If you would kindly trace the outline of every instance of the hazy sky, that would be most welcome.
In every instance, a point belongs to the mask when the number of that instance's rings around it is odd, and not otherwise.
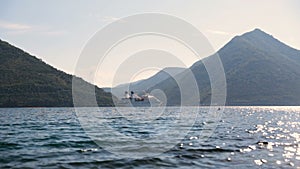
[[[72,74],[81,51],[86,43],[95,33],[106,25],[120,18],[135,14],[150,12],[155,12],[169,14],[183,19],[197,27],[208,39],[216,51],[229,41],[232,37],[257,28],[261,29],[293,47],[300,49],[300,0],[250,0],[246,1],[238,0],[230,0],[226,1],[214,0],[205,1],[203,0],[188,1],[184,0],[139,0],[117,1],[112,0],[102,1],[92,1],[54,0],[50,1],[30,0],[19,1],[11,0],[2,0],[0,3],[0,39],[4,40],[25,50],[57,68]],[[111,86],[109,81],[103,82],[95,82],[101,86]],[[189,66],[197,60],[187,59],[185,63]]]

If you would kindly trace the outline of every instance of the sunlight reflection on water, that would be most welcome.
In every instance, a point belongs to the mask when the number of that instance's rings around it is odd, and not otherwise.
[[[73,109],[69,108],[49,108],[15,109],[0,109],[0,148],[1,152],[0,161],[0,168],[8,168],[12,167],[27,168],[39,168],[43,167],[64,168],[78,168],[78,166],[85,168],[101,167],[102,168],[125,168],[129,166],[134,166],[138,168],[153,168],[170,166],[174,168],[247,168],[257,168],[261,167],[268,168],[294,168],[300,166],[300,107],[226,107],[225,111],[220,120],[216,122],[209,119],[199,118],[184,139],[174,141],[175,146],[168,151],[158,156],[141,159],[120,159],[98,146],[89,138],[81,127],[79,122]],[[164,123],[170,123],[174,120],[171,116],[167,117],[156,118],[156,123],[144,128],[144,132],[140,132],[139,125],[145,125],[140,121],[134,125],[130,123],[117,123],[120,117],[113,118],[109,119],[112,126],[124,133],[138,137],[145,140],[161,130],[165,130]],[[106,130],[96,131],[104,137],[108,136],[109,143],[117,148],[128,148],[129,144],[120,145],[118,140],[114,138],[109,138],[110,134]],[[204,141],[201,134],[205,130],[205,126],[215,123],[217,126],[212,135]],[[147,151],[150,149],[146,147],[142,143],[131,146],[139,152]],[[113,112],[113,108],[101,108],[98,113],[109,113]],[[158,140],[152,145],[163,146],[163,140]],[[145,111],[141,109],[138,113],[142,114]],[[128,115],[133,114],[135,112],[128,112]],[[147,118],[143,120],[147,123]],[[179,124],[184,127],[184,123]]]

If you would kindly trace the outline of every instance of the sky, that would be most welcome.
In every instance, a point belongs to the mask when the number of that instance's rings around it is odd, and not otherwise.
[[[70,74],[74,74],[78,59],[87,42],[94,36],[96,32],[102,29],[109,24],[118,20],[118,19],[132,15],[146,13],[161,13],[171,15],[182,19],[196,27],[205,36],[216,51],[237,35],[259,28],[292,47],[300,49],[300,9],[300,1],[296,0],[251,0],[246,1],[236,0],[221,1],[217,0],[203,1],[205,0],[191,0],[187,1],[183,0],[136,0],[120,1],[112,0],[106,1],[80,0],[76,1],[70,0],[54,0],[50,1],[28,0],[21,1],[13,0],[0,0],[0,39],[8,42],[16,46],[41,59],[51,65]],[[118,59],[113,59],[106,64],[106,70],[96,76],[93,83],[101,87],[108,86],[112,86],[126,82],[126,78],[117,82],[113,82],[112,78],[115,74],[111,67],[117,68],[114,62]],[[196,57],[185,57],[185,59],[179,58],[185,63],[165,65],[166,66],[179,66],[188,67],[198,60]],[[151,75],[160,70],[155,68],[151,71],[147,70],[135,74],[131,81],[138,80]],[[154,37],[145,37],[153,41],[165,41],[161,39],[159,40]],[[139,39],[132,39],[132,44],[139,44]],[[133,50],[128,48],[125,43],[122,49]]]

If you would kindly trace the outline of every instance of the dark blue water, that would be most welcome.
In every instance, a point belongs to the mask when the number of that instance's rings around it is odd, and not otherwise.
[[[174,146],[160,154],[154,156],[137,158],[133,157],[121,157],[107,147],[108,142],[114,149],[127,150],[133,143],[119,143],[126,138],[146,140],[154,136],[161,131],[166,130],[166,124],[172,123],[175,119],[162,117],[150,120],[146,128],[143,123],[130,123],[135,119],[130,119],[124,122],[120,116],[101,116],[108,119],[105,124],[125,136],[120,138],[108,138],[113,136],[106,130],[97,131],[101,137],[100,141],[95,143],[83,129],[73,108],[16,108],[0,109],[0,168],[250,168],[295,168],[300,167],[300,107],[227,107],[219,120],[199,118],[183,139],[179,138],[175,139],[168,137],[164,140],[155,140],[143,147],[143,141],[135,146],[136,151],[144,155],[153,150],[151,146],[161,147],[173,141]],[[116,111],[112,108],[101,108],[96,114],[112,114]],[[185,129],[185,123],[178,123],[179,129]],[[176,115],[176,108],[165,110]],[[206,130],[209,134],[209,138],[201,137]],[[202,107],[200,113],[205,114],[208,109]],[[92,115],[91,110],[87,110],[87,116]],[[142,107],[140,112],[148,113]],[[210,128],[204,126],[215,126]]]

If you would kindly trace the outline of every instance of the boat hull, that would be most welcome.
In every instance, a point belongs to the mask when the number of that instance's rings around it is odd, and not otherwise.
[[[118,101],[116,106],[123,107],[158,107],[162,105],[161,103],[155,100],[146,99],[142,100],[128,99],[122,99]]]

